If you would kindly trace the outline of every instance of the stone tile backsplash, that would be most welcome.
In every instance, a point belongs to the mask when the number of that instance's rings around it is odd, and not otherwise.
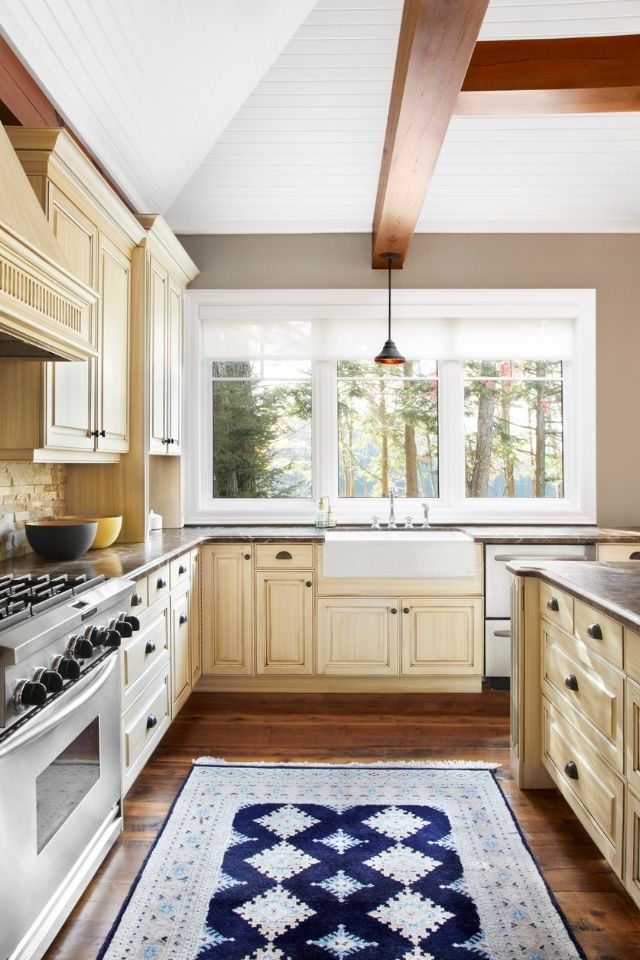
[[[26,540],[24,529],[25,520],[55,515],[63,515],[66,511],[66,466],[56,464],[39,464],[23,461],[0,461],[0,560],[23,555],[32,551]]]

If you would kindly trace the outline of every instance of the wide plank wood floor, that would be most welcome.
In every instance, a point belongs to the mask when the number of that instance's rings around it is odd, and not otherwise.
[[[499,762],[501,784],[536,859],[589,960],[640,960],[640,913],[557,791],[519,791],[510,779],[508,693],[486,690],[481,694],[323,695],[193,694],[129,794],[125,804],[125,830],[49,951],[45,960],[94,960],[191,763],[197,756],[216,756],[231,760],[324,760],[333,761],[395,759],[479,759]]]

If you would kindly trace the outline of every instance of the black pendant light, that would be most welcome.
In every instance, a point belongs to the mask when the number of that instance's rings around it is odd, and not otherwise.
[[[388,338],[379,354],[375,358],[375,362],[381,364],[401,364],[405,362],[405,357],[400,353],[391,337],[391,279],[392,263],[400,258],[400,254],[396,252],[389,252],[381,255],[383,259],[387,259],[388,269]]]

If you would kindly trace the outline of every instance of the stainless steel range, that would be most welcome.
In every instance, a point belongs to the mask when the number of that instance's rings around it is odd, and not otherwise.
[[[41,957],[122,829],[120,742],[120,668],[118,650],[122,639],[140,627],[136,618],[126,613],[135,584],[123,578],[109,580],[62,573],[56,574],[0,577],[0,960],[36,960]]]

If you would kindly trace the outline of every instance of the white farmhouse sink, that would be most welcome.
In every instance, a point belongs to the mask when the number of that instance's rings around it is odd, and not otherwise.
[[[419,531],[377,530],[355,531],[326,531],[323,552],[322,573],[325,578],[459,578],[472,577],[477,573],[475,543],[471,537],[461,531],[428,529]]]

